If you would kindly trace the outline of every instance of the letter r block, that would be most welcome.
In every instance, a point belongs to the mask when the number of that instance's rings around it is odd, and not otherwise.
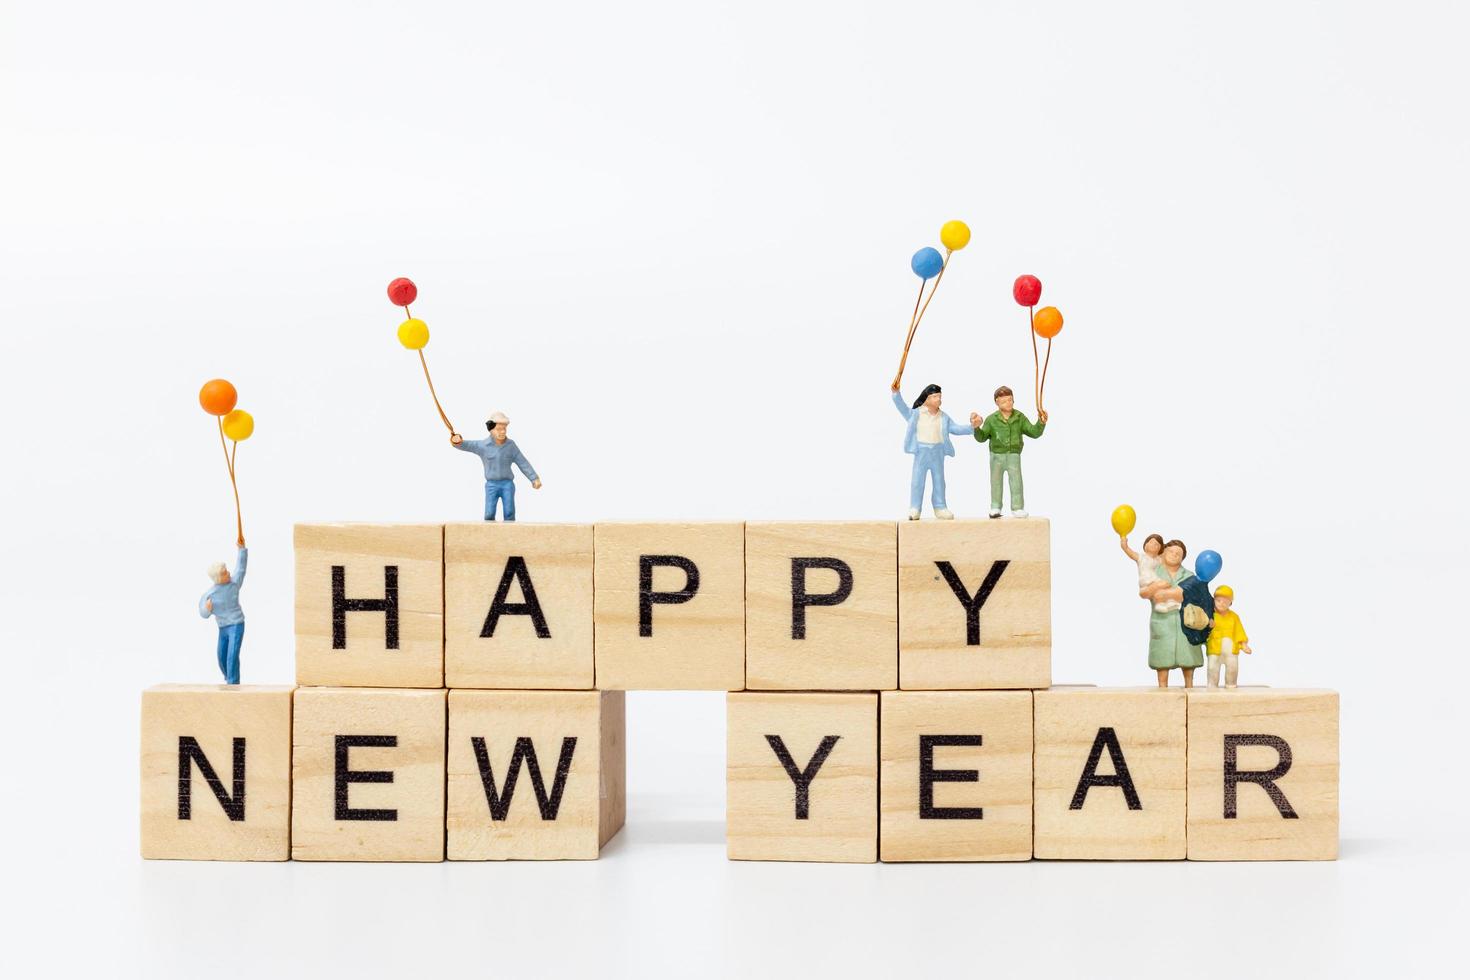
[[[297,681],[303,685],[367,687],[441,687],[443,683],[443,529],[442,525],[299,524],[295,526],[295,629]]]
[[[1188,692],[1188,859],[1193,860],[1335,860],[1338,852],[1339,814],[1339,695],[1327,690],[1244,688],[1229,690],[1196,688]]]
[[[967,521],[911,521],[899,523],[899,687],[906,690],[1043,689],[1050,684],[1051,640],[1051,588],[1049,522],[1043,518]]]

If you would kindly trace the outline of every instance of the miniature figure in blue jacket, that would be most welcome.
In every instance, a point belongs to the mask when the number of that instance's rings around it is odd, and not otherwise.
[[[909,520],[919,520],[926,476],[930,479],[932,488],[931,500],[934,516],[947,521],[955,516],[947,507],[945,491],[945,458],[956,455],[950,435],[969,435],[972,431],[971,426],[955,422],[941,410],[942,392],[940,386],[933,384],[926,386],[910,408],[895,383],[891,388],[894,404],[907,421],[904,450],[914,456],[911,481]]]
[[[500,501],[503,519],[508,522],[515,521],[515,487],[512,469],[512,463],[531,481],[533,489],[540,489],[542,485],[534,469],[514,441],[507,439],[509,419],[502,413],[496,411],[486,423],[491,437],[484,440],[464,440],[456,434],[450,440],[456,448],[479,455],[483,462],[486,483],[484,521],[495,520],[496,502]]]
[[[239,659],[245,624],[244,615],[239,600],[239,593],[246,573],[248,552],[242,542],[238,549],[237,565],[232,575],[223,562],[216,562],[208,569],[208,575],[215,584],[200,598],[199,613],[202,618],[215,617],[219,628],[217,655],[219,668],[227,684],[236,685],[240,683]]]

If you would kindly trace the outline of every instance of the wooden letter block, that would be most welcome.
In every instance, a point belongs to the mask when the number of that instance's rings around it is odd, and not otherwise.
[[[623,825],[625,813],[625,695],[621,692],[575,691],[487,691],[452,690],[449,694],[448,800],[447,825],[449,860],[560,859],[597,859],[600,849]]]
[[[449,524],[445,528],[445,671],[447,685],[460,688],[585,689],[593,687],[593,526],[482,522]]]
[[[826,523],[747,523],[745,536],[746,574],[746,687],[753,689],[784,690],[883,690],[897,687],[897,536],[894,522],[830,522]]]
[[[598,689],[738,690],[744,686],[744,525],[739,523],[596,524],[595,531],[595,669]]]
[[[295,620],[297,677],[299,684],[365,687],[441,687],[443,682],[443,529],[441,525],[297,524],[294,532],[296,573]]]
[[[968,521],[911,521],[899,523],[899,616],[900,688],[911,690],[1046,688],[1049,684],[1051,656],[1049,522],[1042,518]]]
[[[876,858],[878,811],[877,736],[879,695],[868,693],[744,693],[727,694],[727,847],[730,860],[873,862]]]
[[[883,861],[1025,861],[1032,857],[1032,692],[898,692],[881,694],[880,855]]]
[[[142,696],[141,755],[141,853],[144,858],[249,861],[284,861],[290,857],[291,748],[292,687],[283,686],[162,685],[146,689]]]
[[[1145,689],[1074,688],[1034,691],[1035,745],[1034,856],[1041,859],[1180,860],[1185,858],[1186,708],[1183,688]]]
[[[335,861],[442,861],[444,856],[444,810],[446,702],[444,690],[303,688],[296,690],[293,749],[292,855],[295,860]]]
[[[1321,690],[1241,688],[1233,690],[1194,689],[1188,692],[1188,857],[1192,860],[1335,860],[1338,852],[1339,814],[1339,698],[1336,692]]]

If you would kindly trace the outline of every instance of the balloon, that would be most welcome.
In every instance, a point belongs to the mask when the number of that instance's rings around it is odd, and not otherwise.
[[[1195,563],[1195,574],[1199,579],[1207,584],[1220,573],[1223,563],[1221,556],[1213,550],[1207,550],[1201,552],[1197,557]]]
[[[429,333],[426,323],[418,318],[410,318],[401,323],[397,331],[397,335],[400,342],[406,349],[419,350],[426,346],[429,340]]]
[[[1013,295],[1017,304],[1028,307],[1034,307],[1040,299],[1042,286],[1040,280],[1031,275],[1022,275],[1017,278],[1013,286]]]
[[[223,429],[225,436],[236,442],[244,441],[250,437],[253,432],[254,425],[253,418],[247,411],[236,409],[227,414],[223,420]]]
[[[1121,537],[1125,537],[1133,531],[1136,525],[1136,512],[1131,506],[1124,504],[1114,509],[1111,516],[1111,524],[1114,531]]]
[[[415,301],[417,296],[417,289],[415,284],[409,279],[405,277],[399,277],[390,282],[387,288],[387,293],[390,300],[394,305],[406,307]]]
[[[913,272],[924,280],[932,278],[940,272],[944,265],[944,259],[937,250],[931,247],[925,247],[916,252],[911,259],[911,267]]]
[[[1054,337],[1061,331],[1063,324],[1063,317],[1055,307],[1046,307],[1035,312],[1033,320],[1033,326],[1037,335],[1049,339]]]
[[[202,386],[199,393],[199,403],[208,414],[219,417],[227,414],[233,410],[237,401],[237,391],[229,381],[222,379],[212,379]]]
[[[940,232],[941,243],[948,249],[955,251],[962,249],[969,243],[971,236],[970,228],[963,222],[958,220],[951,220],[943,225]]]

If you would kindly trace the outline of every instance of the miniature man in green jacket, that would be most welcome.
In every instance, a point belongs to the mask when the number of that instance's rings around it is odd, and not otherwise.
[[[1038,422],[1034,424],[1022,413],[1014,410],[1014,396],[1010,387],[1000,386],[994,396],[998,411],[984,418],[972,412],[970,418],[976,441],[990,443],[991,518],[999,518],[1001,514],[1004,476],[1009,473],[1011,512],[1013,517],[1026,518],[1020,456],[1023,446],[1023,436],[1038,438],[1043,434],[1049,415],[1044,409],[1038,412]]]

